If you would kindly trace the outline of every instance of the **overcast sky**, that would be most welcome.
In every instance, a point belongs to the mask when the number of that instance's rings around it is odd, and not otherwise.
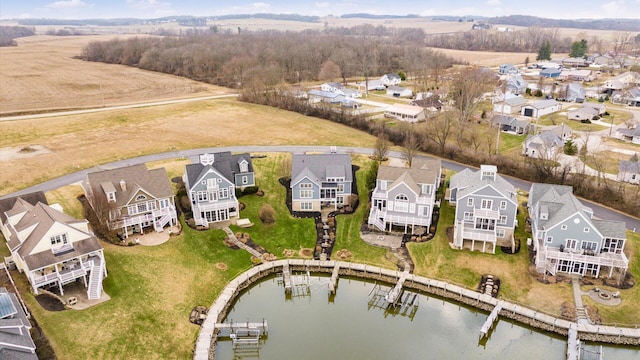
[[[47,18],[70,19],[111,18],[153,18],[176,15],[211,16],[233,14],[266,13],[290,13],[319,16],[361,13],[398,15],[417,14],[422,16],[445,15],[453,15],[457,16],[470,15],[478,16],[529,15],[558,19],[601,18],[625,18],[636,19],[640,18],[640,0],[497,0],[399,0],[337,0],[333,1],[321,0],[271,0],[257,1],[233,0],[0,0],[0,18]]]

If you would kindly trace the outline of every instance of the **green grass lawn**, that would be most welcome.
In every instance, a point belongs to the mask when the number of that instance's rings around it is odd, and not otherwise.
[[[500,136],[500,154],[511,153],[515,153],[519,155],[521,151],[522,147],[522,143],[523,143],[527,135],[518,135],[507,133],[501,131]]]

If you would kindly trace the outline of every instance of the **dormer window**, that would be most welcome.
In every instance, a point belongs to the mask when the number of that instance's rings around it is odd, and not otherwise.
[[[243,159],[239,164],[240,170],[241,173],[245,173],[248,172],[248,163],[247,161]]]
[[[431,194],[431,185],[427,184],[422,184],[422,193],[425,194]]]
[[[142,194],[141,194],[136,197],[135,201],[143,201],[147,199],[146,195]]]
[[[387,190],[387,182],[384,180],[380,180],[380,189],[383,190]]]
[[[107,195],[107,201],[110,202],[115,202],[116,200],[116,196],[115,192],[109,192],[105,194]]]
[[[63,234],[55,235],[51,237],[50,238],[52,247],[53,246],[59,246],[64,245],[68,243],[67,234],[65,233]]]

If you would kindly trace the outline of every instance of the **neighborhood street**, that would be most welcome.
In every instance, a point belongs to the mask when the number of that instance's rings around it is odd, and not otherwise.
[[[181,158],[196,158],[201,153],[226,151],[235,152],[248,152],[254,155],[269,152],[289,152],[293,153],[316,152],[329,152],[332,148],[328,146],[232,146],[230,147],[204,148],[183,150],[154,154],[122,160],[100,165],[100,169],[108,169],[162,160]],[[37,191],[50,191],[69,184],[78,183],[85,179],[88,172],[97,171],[99,166],[70,174],[41,183],[1,197],[0,199],[29,193]],[[624,221],[628,229],[635,231],[640,230],[640,219],[634,217],[586,200],[580,199],[582,203],[593,209],[595,217],[608,220]],[[368,155],[374,154],[371,148],[337,147],[336,151],[340,153],[348,153]],[[466,165],[442,159],[442,167],[457,172],[470,167]],[[504,177],[518,189],[529,190],[532,182],[510,177]],[[387,156],[401,158],[405,157],[401,152],[390,151]]]

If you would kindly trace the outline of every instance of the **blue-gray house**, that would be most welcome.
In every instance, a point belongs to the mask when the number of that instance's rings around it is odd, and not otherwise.
[[[235,189],[255,186],[255,178],[250,154],[246,153],[233,155],[229,152],[203,154],[199,156],[199,162],[187,165],[183,179],[188,196],[190,200],[195,224],[199,226],[208,227],[210,223],[229,220],[230,218],[238,215],[238,201],[235,195]]]
[[[517,206],[516,191],[514,187],[497,173],[497,167],[492,165],[482,165],[480,170],[473,171],[468,168],[450,177],[449,202],[456,205],[454,228],[453,245],[459,249],[465,248],[485,252],[495,253],[496,246],[513,246],[514,242],[513,234],[517,221],[516,216]]]
[[[619,221],[597,220],[593,218],[593,210],[583,205],[573,194],[571,186],[533,183],[529,195],[528,208],[532,231],[534,247],[536,253],[535,262],[537,271],[541,273],[547,272],[553,275],[557,273],[565,273],[586,276],[598,277],[603,270],[611,277],[617,271],[622,274],[627,270],[629,261],[624,253],[624,247],[626,239],[625,223]]]
[[[317,212],[326,207],[331,207],[335,209],[339,206],[347,204],[352,193],[353,177],[350,154],[329,153],[331,154],[294,154],[292,158],[291,179],[292,211],[300,211]]]
[[[551,68],[546,68],[540,71],[540,76],[548,78],[555,78],[559,77],[561,73],[561,69],[557,68],[549,67]]]

